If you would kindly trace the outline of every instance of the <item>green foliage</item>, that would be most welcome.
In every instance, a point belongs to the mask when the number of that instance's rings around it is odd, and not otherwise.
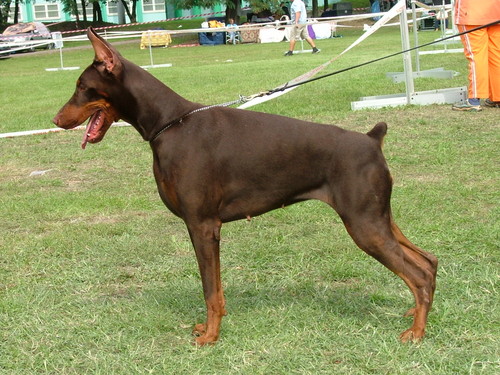
[[[9,16],[10,6],[12,2],[12,0],[0,0],[0,26],[6,24]]]
[[[171,0],[175,7],[179,9],[191,9],[194,7],[212,7],[217,4],[220,4],[225,2],[224,0]],[[225,3],[231,4],[233,4],[234,3],[230,0]]]
[[[169,0],[174,4],[176,8],[183,9],[191,9],[194,7],[205,7],[209,8],[215,5],[220,4],[224,4],[228,9],[234,9],[238,6],[236,5],[239,1],[239,6],[243,5],[242,4],[241,0]],[[274,10],[279,8],[280,1],[276,0],[250,0],[249,5],[254,12],[259,12],[263,10],[269,9]]]
[[[276,11],[281,9],[279,5],[283,1],[277,0],[249,0],[249,4],[253,12],[258,13],[265,10],[269,10],[274,13]]]
[[[60,0],[63,6],[63,11],[68,13],[72,15],[77,15],[78,11],[77,6],[77,0]]]

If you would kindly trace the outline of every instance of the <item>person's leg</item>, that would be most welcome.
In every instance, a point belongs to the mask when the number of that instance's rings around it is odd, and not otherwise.
[[[498,102],[500,105],[500,25],[494,25],[487,29],[489,39],[488,44],[488,55],[489,77],[489,93],[490,91],[489,99],[493,102]]]
[[[307,25],[301,25],[301,38],[307,41],[309,45],[313,48],[313,53],[316,53],[320,51],[317,49],[314,41],[310,36],[308,32]]]
[[[485,29],[481,29],[462,35],[461,39],[464,46],[464,53],[469,63],[469,84],[468,95],[470,99],[489,98],[489,86],[488,47],[488,31]],[[458,25],[459,32],[462,32],[473,28],[476,26]]]
[[[293,55],[294,47],[295,49],[296,39],[297,37],[299,32],[299,28],[297,25],[293,25],[295,26],[292,26],[290,36],[289,51],[285,53],[285,56],[289,56]]]

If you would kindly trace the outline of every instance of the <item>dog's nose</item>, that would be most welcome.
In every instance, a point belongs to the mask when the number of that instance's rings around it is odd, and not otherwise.
[[[59,115],[56,115],[52,120],[53,123],[57,126],[59,126],[59,120],[60,122],[59,117]]]

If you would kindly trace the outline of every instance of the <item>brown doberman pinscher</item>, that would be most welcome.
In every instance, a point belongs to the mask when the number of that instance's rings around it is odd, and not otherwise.
[[[406,313],[414,316],[414,324],[400,335],[401,341],[417,341],[423,337],[428,314],[433,300],[438,259],[413,244],[404,236],[393,220],[390,208],[392,179],[381,149],[387,126],[380,122],[366,134],[348,131],[332,125],[323,125],[275,115],[224,107],[208,107],[185,100],[147,72],[124,58],[90,27],[87,34],[95,51],[95,61],[79,76],[75,93],[54,118],[55,125],[67,129],[73,128],[90,118],[82,145],[100,142],[113,122],[122,119],[132,124],[151,147],[154,159],[153,170],[160,196],[166,206],[186,223],[197,257],[207,309],[207,323],[195,325],[196,342],[201,345],[217,342],[219,336],[221,320],[226,313],[220,271],[219,244],[222,223],[251,217],[304,200],[317,199],[329,204],[340,216],[348,232],[359,247],[404,280],[414,295],[415,306]]]

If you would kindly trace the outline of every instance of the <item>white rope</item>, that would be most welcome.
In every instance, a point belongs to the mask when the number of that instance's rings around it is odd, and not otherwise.
[[[406,0],[399,0],[399,2],[391,8],[389,12],[384,13],[383,17],[380,19],[360,37],[338,55],[328,61],[306,73],[289,81],[286,83],[277,87],[271,91],[304,81],[312,77],[324,69],[344,54],[367,38],[389,21],[391,19],[398,15],[402,10],[406,8]],[[273,99],[291,91],[299,86],[295,86],[288,89],[281,90],[265,96],[259,95],[238,107],[238,108],[243,109],[249,108],[258,104],[260,104]]]

